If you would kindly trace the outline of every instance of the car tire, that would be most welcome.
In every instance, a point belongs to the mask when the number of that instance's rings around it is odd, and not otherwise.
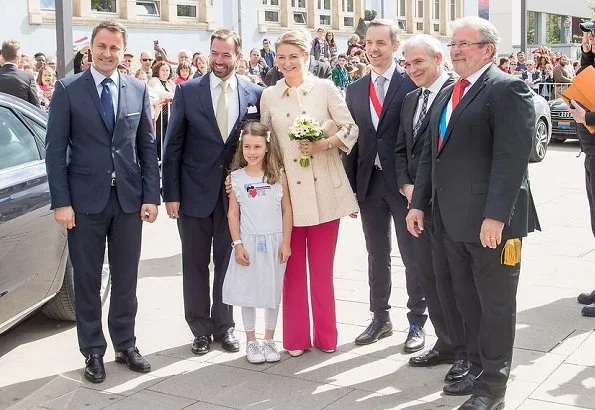
[[[535,129],[535,134],[529,160],[531,162],[541,162],[545,157],[547,150],[548,142],[548,129],[547,124],[543,118],[540,118],[537,123]]]
[[[43,307],[42,313],[50,319],[66,321],[76,321],[75,297],[73,271],[74,272],[70,258],[68,258],[66,265],[62,286],[54,298]],[[107,299],[111,285],[111,275],[107,264],[103,266],[100,296],[102,306]]]

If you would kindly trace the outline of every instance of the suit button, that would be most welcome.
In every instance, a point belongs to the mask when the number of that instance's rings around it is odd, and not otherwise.
[[[220,164],[218,165],[219,169],[223,169],[223,165]]]
[[[435,163],[438,165],[439,163],[440,165],[440,159],[436,159]]]
[[[317,180],[317,178],[314,178],[314,182],[318,181]]]
[[[296,181],[297,184],[301,184],[301,181],[297,180],[299,181]]]
[[[109,169],[105,172],[108,174],[112,174],[112,170],[109,170]]]
[[[116,151],[115,147],[113,147],[111,148],[112,152],[115,152]]]
[[[378,138],[377,141],[377,142],[381,142],[384,140],[382,138]]]
[[[417,157],[415,156],[417,155],[413,154],[411,156],[413,159]]]
[[[295,158],[294,157],[293,162],[297,162],[298,160],[299,159]]]

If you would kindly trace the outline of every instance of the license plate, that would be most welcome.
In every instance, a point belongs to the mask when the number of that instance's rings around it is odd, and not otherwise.
[[[569,129],[571,124],[570,121],[558,121],[557,123],[557,127],[563,129]]]

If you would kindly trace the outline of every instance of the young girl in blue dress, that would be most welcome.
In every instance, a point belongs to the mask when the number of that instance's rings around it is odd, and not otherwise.
[[[235,257],[230,260],[223,287],[223,302],[229,305],[241,306],[243,323],[247,338],[246,359],[251,363],[275,362],[281,360],[273,338],[276,325],[286,263],[291,253],[290,244],[292,225],[292,213],[287,184],[282,168],[281,150],[277,141],[265,125],[257,122],[247,122],[241,132],[237,150],[231,165],[231,190],[229,203],[228,220]],[[264,308],[265,329],[264,340],[258,341],[255,334],[256,308]]]

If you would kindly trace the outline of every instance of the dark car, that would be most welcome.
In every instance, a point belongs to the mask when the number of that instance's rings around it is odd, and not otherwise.
[[[568,109],[568,106],[563,99],[559,98],[549,102],[552,122],[552,139],[562,142],[568,139],[578,139],[577,130],[577,126]]]
[[[73,270],[69,259],[65,230],[54,221],[54,213],[50,209],[50,197],[45,165],[44,141],[46,130],[47,114],[26,102],[0,92],[0,333],[4,332],[40,308],[50,318],[75,321],[73,278]],[[105,267],[102,276],[102,303],[107,296],[110,283],[109,269]]]

